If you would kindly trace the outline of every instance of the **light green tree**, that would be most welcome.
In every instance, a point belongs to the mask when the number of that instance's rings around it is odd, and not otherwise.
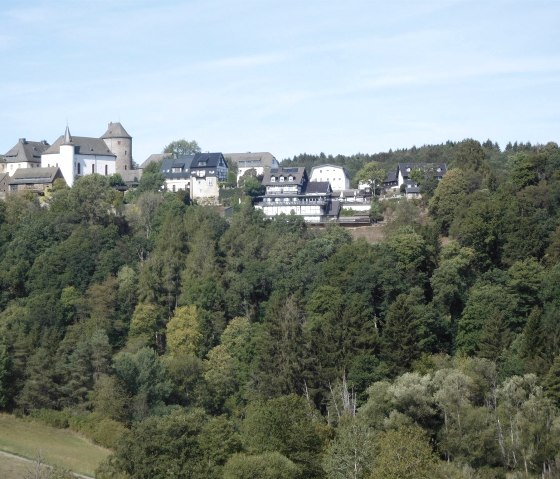
[[[374,198],[377,194],[377,190],[381,188],[384,180],[386,176],[386,171],[381,167],[379,163],[374,161],[366,164],[358,171],[355,178],[358,183],[366,183],[372,190]]]
[[[194,305],[180,306],[176,309],[173,316],[167,324],[166,330],[167,346],[167,350],[170,355],[179,354],[197,354],[202,338],[198,318],[197,307]]]
[[[189,140],[182,139],[173,141],[164,147],[163,153],[171,153],[175,159],[182,156],[189,155],[201,152],[201,148],[195,140]]]

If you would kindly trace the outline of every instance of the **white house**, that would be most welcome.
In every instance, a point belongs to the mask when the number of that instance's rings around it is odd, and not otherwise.
[[[314,166],[311,171],[310,178],[310,182],[329,182],[333,191],[339,191],[348,190],[350,187],[350,178],[346,169],[342,166],[330,164]]]
[[[306,222],[315,223],[323,222],[329,217],[336,217],[340,211],[339,203],[331,200],[332,190],[329,182],[309,182],[304,167],[279,167],[264,173],[263,184],[266,188],[266,194],[255,203],[255,208],[262,210],[266,216],[276,216],[281,214],[302,216]]]
[[[399,189],[404,184],[408,184],[411,180],[410,176],[414,170],[420,170],[426,173],[431,173],[436,180],[441,180],[447,171],[447,167],[445,163],[440,164],[422,163],[399,163],[397,166],[396,176]]]
[[[44,140],[39,142],[33,141],[29,141],[24,138],[20,138],[17,144],[6,153],[0,163],[0,172],[6,172],[11,176],[13,176],[16,170],[27,168],[39,168],[41,165],[41,156],[43,152],[49,148],[49,144]]]
[[[229,162],[237,165],[238,170],[237,177],[237,182],[247,171],[254,169],[257,176],[263,176],[266,171],[272,168],[279,168],[280,165],[276,158],[269,152],[250,152],[246,153],[227,153],[223,155]]]
[[[190,167],[191,180],[190,181],[190,195],[191,199],[201,201],[205,203],[217,204],[219,201],[219,183],[227,180],[228,168],[227,163],[222,153],[197,153],[192,160]]]
[[[95,173],[107,176],[112,175],[116,173],[116,155],[109,148],[103,139],[99,138],[81,137],[75,137],[71,136],[68,126],[66,129],[65,134],[57,139],[54,144],[47,149],[41,156],[41,167],[59,167],[67,184],[71,187],[79,177]]]
[[[182,190],[189,191],[191,182],[191,172],[190,167],[195,155],[187,155],[177,158],[164,158],[161,162],[160,171],[165,178],[165,188],[169,191],[173,191],[173,192]]]

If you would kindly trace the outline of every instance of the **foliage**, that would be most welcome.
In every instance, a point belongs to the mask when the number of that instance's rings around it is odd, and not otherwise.
[[[190,141],[183,139],[173,141],[164,147],[163,153],[167,153],[171,154],[175,158],[176,158],[201,152],[201,149],[195,140]]]

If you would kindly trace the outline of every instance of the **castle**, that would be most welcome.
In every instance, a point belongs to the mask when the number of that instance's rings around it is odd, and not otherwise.
[[[132,169],[133,164],[132,153],[132,138],[119,122],[110,122],[106,131],[100,138],[72,136],[67,125],[65,134],[61,136],[48,148],[41,154],[41,167],[59,167],[68,186],[72,186],[75,180],[82,176],[95,173],[108,176],[118,173],[125,177]]]

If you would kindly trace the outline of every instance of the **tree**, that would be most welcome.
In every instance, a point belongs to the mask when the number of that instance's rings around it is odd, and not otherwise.
[[[323,466],[329,479],[363,479],[368,477],[373,467],[375,455],[374,442],[375,435],[374,430],[370,428],[359,419],[355,418],[347,418],[337,427],[335,439],[329,444],[323,459]]]
[[[378,452],[376,456],[373,472],[368,479],[432,479],[437,476],[437,460],[429,444],[426,434],[418,426],[408,426],[381,433],[377,442]]]
[[[376,189],[382,187],[384,181],[386,176],[386,172],[379,163],[374,161],[366,164],[360,170],[356,175],[355,179],[360,183],[364,183],[368,185],[372,190],[374,198],[376,195]]]
[[[174,158],[178,158],[184,156],[202,152],[198,144],[195,140],[188,141],[183,139],[173,141],[164,147],[163,153],[167,153],[172,154]]]
[[[447,234],[452,223],[459,209],[463,207],[467,198],[468,187],[464,172],[459,169],[451,169],[446,174],[435,189],[433,197],[429,200],[429,211],[443,234]]]
[[[190,305],[186,306],[182,306],[176,309],[173,316],[166,325],[167,350],[170,355],[179,354],[197,354],[202,337],[199,324],[197,308],[195,305]]]
[[[243,442],[249,452],[258,454],[275,451],[281,453],[301,468],[303,477],[308,478],[321,477],[320,454],[323,442],[321,437],[319,424],[313,419],[314,411],[305,399],[292,394],[265,401],[254,401],[249,404],[242,426],[242,434]]]
[[[287,458],[278,452],[267,452],[255,455],[241,454],[236,454],[232,456],[225,465],[223,479],[296,479],[300,477],[300,468]]]

